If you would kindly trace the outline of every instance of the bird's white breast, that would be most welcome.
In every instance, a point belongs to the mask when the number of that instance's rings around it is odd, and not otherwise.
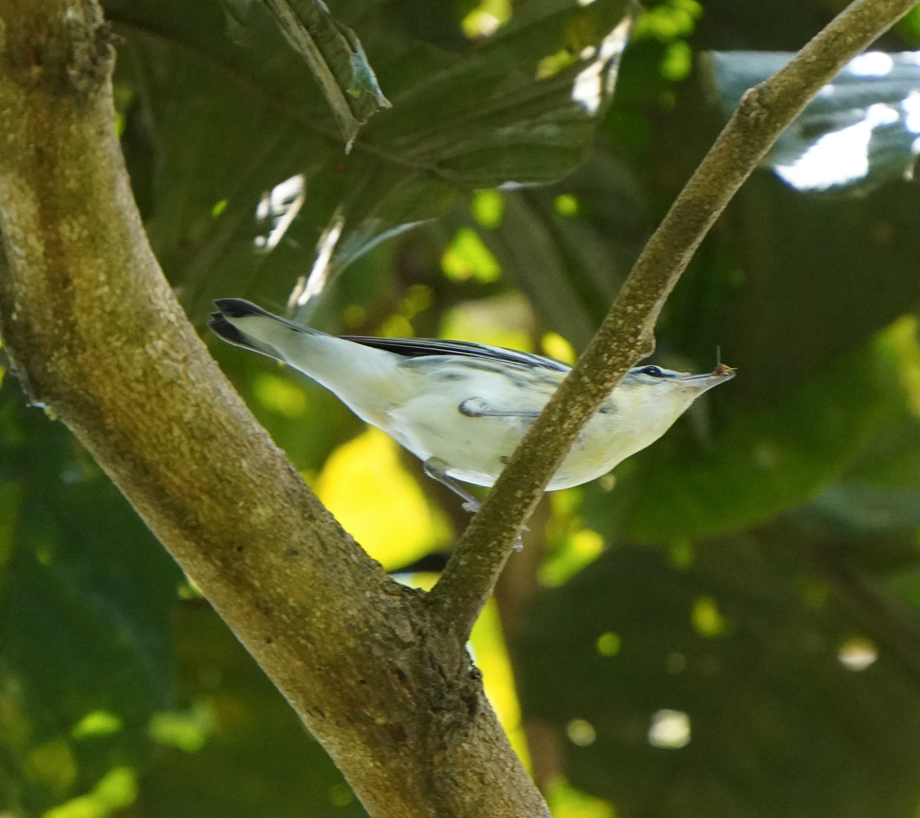
[[[401,444],[423,460],[435,457],[447,464],[449,476],[478,485],[491,486],[533,421],[533,417],[471,417],[459,411],[461,404],[472,399],[479,405],[505,411],[539,413],[561,380],[563,373],[539,372],[496,367],[476,361],[450,360],[433,356],[415,360],[406,370],[425,384],[415,395],[389,412],[387,431]]]

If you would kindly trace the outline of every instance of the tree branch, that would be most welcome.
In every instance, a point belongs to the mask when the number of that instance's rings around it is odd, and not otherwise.
[[[441,578],[426,600],[442,628],[460,640],[466,639],[511,552],[512,541],[540,499],[544,488],[585,424],[634,363],[654,350],[654,327],[662,307],[708,230],[778,137],[823,85],[830,81],[846,63],[904,16],[915,4],[915,0],[856,0],[803,48],[790,63],[770,79],[747,92],[729,122],[644,249],[593,340],[528,433],[459,542]]]
[[[527,818],[550,815],[496,721],[462,645],[446,643],[430,622],[419,594],[396,584],[345,534],[261,428],[213,362],[176,301],[151,252],[132,197],[114,125],[108,32],[95,0],[0,0],[0,257],[0,335],[16,370],[34,401],[44,405],[72,429],[280,689],[333,758],[372,815],[404,818],[444,816]]]

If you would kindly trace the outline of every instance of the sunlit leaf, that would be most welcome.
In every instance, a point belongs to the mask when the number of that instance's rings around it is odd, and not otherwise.
[[[554,818],[616,818],[616,814],[611,804],[601,799],[596,798],[578,790],[562,778],[557,778],[551,784],[546,796]]]
[[[119,767],[111,770],[102,778],[90,792],[69,801],[44,813],[42,818],[105,818],[131,805],[137,796],[138,788],[135,771],[128,767]]]
[[[474,660],[482,672],[485,692],[516,753],[527,767],[530,762],[526,739],[521,721],[521,715],[513,673],[503,634],[495,599],[489,601],[473,628],[470,640]]]
[[[498,190],[481,190],[474,195],[470,205],[471,212],[478,223],[486,229],[494,229],[500,225],[504,210],[504,197]]]
[[[441,514],[430,506],[415,480],[400,463],[397,444],[377,429],[369,428],[363,434],[343,445],[329,458],[316,483],[317,494],[344,527],[366,551],[386,568],[395,568],[412,563],[424,555],[445,545],[449,531]]]
[[[494,257],[475,232],[468,228],[461,228],[457,233],[445,252],[441,262],[444,273],[451,280],[460,281],[472,278],[482,283],[488,283],[497,279],[502,271]]]
[[[861,192],[891,180],[911,178],[920,143],[920,63],[917,52],[895,54],[876,51],[863,53],[848,63],[833,81],[824,87],[799,116],[781,135],[765,160],[766,164],[789,185],[799,190],[818,192],[827,190]],[[766,79],[785,65],[793,54],[740,51],[711,53],[712,77],[726,114],[730,113],[748,88]]]
[[[720,334],[710,338],[710,350],[719,343],[725,356],[741,372],[757,372],[755,379],[740,378],[733,387],[753,401],[764,402],[798,384],[841,354],[855,350],[920,301],[920,278],[914,274],[920,263],[920,246],[908,239],[920,230],[920,184],[892,181],[862,196],[814,196],[796,192],[763,172],[744,186],[731,216],[731,249],[735,267],[726,269],[722,286],[708,297],[721,300],[725,316]],[[689,303],[684,324],[699,320],[699,300]]]

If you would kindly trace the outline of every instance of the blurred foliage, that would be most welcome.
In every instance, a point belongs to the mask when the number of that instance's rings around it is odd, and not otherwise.
[[[313,487],[320,499],[333,513],[345,529],[387,570],[394,570],[412,563],[427,554],[446,546],[450,533],[444,515],[427,500],[418,484],[400,462],[397,443],[376,428],[370,429],[340,446],[328,459]]]
[[[38,815],[77,796],[119,808],[132,800],[134,769],[149,760],[152,748],[145,728],[155,711],[166,708],[173,697],[175,654],[171,633],[180,572],[106,477],[61,424],[54,424],[38,409],[26,408],[16,380],[7,376],[0,391],[0,707],[0,804],[13,814]],[[67,812],[59,805],[54,818],[94,812]]]
[[[553,495],[505,572],[509,581],[478,623],[471,643],[496,711],[543,786],[557,818],[814,815],[907,818],[920,808],[917,736],[920,725],[920,358],[917,320],[920,189],[911,176],[914,86],[880,87],[860,77],[854,107],[821,109],[795,132],[800,146],[864,121],[876,100],[902,106],[878,133],[864,183],[825,192],[797,190],[766,169],[755,174],[703,246],[661,316],[656,359],[677,369],[711,370],[719,351],[740,376],[701,400],[661,441],[590,485]],[[278,311],[310,273],[322,237],[329,258],[315,325],[347,333],[454,337],[538,351],[567,361],[587,343],[647,237],[716,134],[733,99],[764,71],[758,52],[791,51],[807,41],[840,5],[816,0],[649,0],[622,63],[613,100],[607,82],[625,3],[618,0],[336,0],[318,23],[312,0],[105,0],[105,9],[119,36],[116,99],[125,156],[152,245],[192,320],[202,327],[213,296],[246,296]],[[364,815],[347,785],[272,686],[63,426],[30,407],[9,376],[0,392],[0,814],[20,817]],[[391,571],[436,558],[467,520],[455,498],[423,478],[418,464],[378,432],[366,430],[332,395],[293,372],[209,339],[213,352],[266,428],[357,539]],[[287,44],[313,29],[325,32],[327,75]],[[878,46],[892,52],[920,47],[920,15],[915,11]],[[716,87],[697,57],[709,50],[736,53]],[[286,7],[297,12],[303,30],[280,30],[276,20]],[[394,107],[369,115],[380,103],[373,79]]]

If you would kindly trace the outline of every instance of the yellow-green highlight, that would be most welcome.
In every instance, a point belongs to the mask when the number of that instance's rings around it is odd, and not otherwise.
[[[566,727],[566,734],[570,741],[577,746],[589,746],[595,742],[597,736],[595,728],[591,723],[584,719],[577,718],[570,721]]]
[[[500,277],[501,270],[497,260],[482,241],[476,231],[470,228],[461,228],[457,232],[442,257],[441,264],[445,276],[452,281],[466,281],[472,279],[480,283],[492,283]]]
[[[611,657],[618,654],[622,645],[622,640],[620,636],[613,631],[602,633],[597,639],[595,645],[598,654],[607,657]]]
[[[349,304],[342,312],[341,317],[343,322],[346,327],[351,328],[357,327],[364,323],[367,315],[367,311],[365,307],[357,304]]]
[[[536,79],[547,79],[557,74],[566,68],[575,64],[578,60],[577,55],[568,49],[562,49],[554,53],[543,58],[538,62],[536,70]]]
[[[443,546],[450,536],[450,528],[442,513],[430,505],[418,484],[400,462],[397,444],[376,428],[368,428],[365,432],[341,446],[330,456],[315,483],[316,494],[343,526],[368,553],[388,570],[402,567]]]
[[[671,566],[678,570],[687,570],[693,563],[695,559],[695,550],[691,541],[681,540],[667,546],[668,559]]]
[[[604,544],[603,537],[595,531],[588,529],[581,529],[570,534],[553,552],[544,562],[539,571],[539,579],[546,587],[555,587],[561,585],[599,557],[603,551]]]
[[[307,397],[304,390],[289,379],[277,374],[261,371],[253,378],[253,392],[256,399],[263,407],[276,414],[289,418],[296,418],[302,415],[307,409]]]
[[[211,706],[205,702],[198,702],[188,711],[164,711],[156,714],[151,718],[148,729],[151,737],[158,744],[174,747],[187,753],[197,752],[203,748],[216,726],[216,716]]]
[[[695,631],[701,636],[708,638],[714,638],[725,634],[728,628],[728,623],[719,610],[715,600],[711,597],[705,596],[697,599],[693,604],[691,611],[691,622]]]
[[[470,11],[461,21],[461,27],[465,35],[470,39],[478,39],[489,36],[510,19],[512,11],[510,0],[482,0],[479,5]]]
[[[131,805],[137,799],[138,789],[136,775],[133,769],[124,766],[114,768],[107,773],[88,794],[73,799],[42,814],[42,818],[104,818]]]
[[[420,313],[431,307],[434,302],[434,291],[430,286],[422,284],[413,284],[408,288],[404,297],[398,308],[398,312],[409,320],[413,319]]]
[[[579,203],[577,197],[571,194],[562,194],[554,198],[554,208],[558,215],[568,218],[573,218],[579,215]]]
[[[462,303],[443,315],[439,336],[446,339],[459,339],[528,352],[532,351],[532,333],[529,328],[533,323],[533,315],[525,299],[519,293],[507,293],[491,298]]]
[[[612,805],[608,802],[585,793],[572,786],[560,775],[551,782],[547,792],[547,801],[554,818],[616,818],[616,813]]]
[[[675,82],[685,79],[690,73],[692,69],[693,54],[692,49],[686,41],[680,40],[668,45],[659,68],[661,74],[665,79]]]
[[[600,556],[604,548],[603,536],[585,527],[579,513],[584,497],[584,490],[577,487],[563,491],[552,492],[548,497],[553,512],[547,527],[547,553],[538,573],[539,581],[548,588],[561,585]]]
[[[696,22],[703,13],[703,6],[695,0],[669,0],[667,2],[645,11],[638,19],[633,32],[633,39],[655,39],[664,43],[688,36],[693,33]]]
[[[349,805],[354,799],[354,794],[348,785],[344,783],[337,783],[330,788],[328,792],[329,803],[336,807],[344,807]]]
[[[576,357],[574,349],[568,341],[560,335],[554,332],[546,332],[541,339],[541,345],[543,353],[550,357],[567,364],[574,364]]]
[[[907,396],[909,405],[913,414],[920,417],[920,343],[918,343],[918,319],[912,315],[906,315],[892,323],[880,336],[880,344],[894,352],[899,378]]]
[[[71,730],[71,737],[78,740],[93,737],[110,735],[119,732],[123,727],[123,723],[120,717],[116,714],[106,710],[97,710],[87,713]]]
[[[504,195],[495,189],[478,190],[471,199],[470,210],[472,215],[479,225],[486,229],[494,229],[500,226],[503,217],[505,204]]]
[[[920,46],[920,5],[910,12],[896,25],[895,30],[897,33],[914,46]]]
[[[59,736],[31,750],[26,756],[24,766],[25,772],[29,779],[43,788],[59,796],[64,796],[75,782],[78,774],[78,766],[66,737]]]
[[[380,333],[383,337],[392,338],[403,338],[414,337],[414,329],[410,321],[404,315],[398,314],[394,314],[386,319],[381,326]]]

